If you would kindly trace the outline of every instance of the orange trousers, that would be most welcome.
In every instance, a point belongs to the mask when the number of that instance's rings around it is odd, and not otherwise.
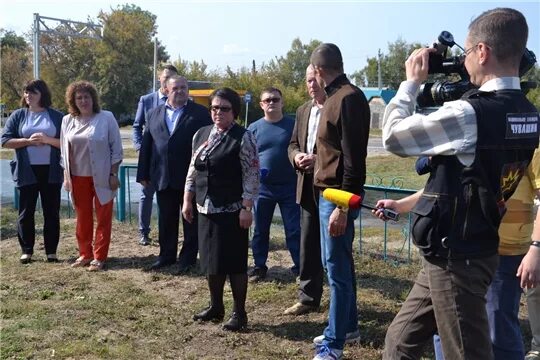
[[[74,206],[76,214],[76,236],[78,244],[80,256],[86,259],[93,259],[103,261],[107,259],[111,236],[113,205],[113,200],[103,205],[99,202],[96,194],[92,177],[72,176],[72,193]],[[94,220],[93,216],[94,206],[96,214],[97,222],[95,237],[95,241],[93,241],[93,232]]]

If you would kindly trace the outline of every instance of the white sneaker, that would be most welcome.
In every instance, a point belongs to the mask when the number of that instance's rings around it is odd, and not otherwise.
[[[359,342],[361,337],[359,332],[361,331],[357,330],[353,332],[346,333],[345,344],[348,344],[355,343]],[[324,335],[319,335],[321,336],[318,336],[313,339],[313,343],[316,345],[320,345],[322,344],[324,339]]]
[[[318,345],[317,347],[316,354],[313,360],[341,360],[343,356],[343,350],[334,349],[330,348],[325,345]]]

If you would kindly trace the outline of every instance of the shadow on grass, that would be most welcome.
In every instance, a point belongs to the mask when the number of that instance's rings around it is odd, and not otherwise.
[[[107,259],[107,270],[137,269],[144,272],[167,275],[181,276],[200,277],[206,275],[200,271],[199,264],[185,271],[181,271],[180,266],[178,262],[155,270],[151,269],[151,266],[158,260],[158,256],[154,255],[149,255],[145,256],[117,257],[112,256]]]
[[[267,276],[264,282],[275,282],[279,284],[283,284],[294,283],[296,280],[296,275],[292,273],[291,269],[286,267],[280,266],[273,266],[268,269]]]
[[[7,225],[9,226],[1,226],[0,229],[1,237],[0,235],[0,240],[3,241],[11,239],[9,238],[17,237],[17,229],[16,224],[14,227],[13,225],[11,226]]]
[[[394,312],[363,306],[359,310],[359,328],[361,335],[361,344],[377,348],[383,348],[385,336],[389,325],[395,316]],[[287,321],[288,318],[284,318],[285,322],[278,324],[269,325],[257,323],[251,323],[250,327],[253,331],[268,332],[277,337],[286,339],[292,341],[303,341],[310,340],[322,334],[327,324],[326,322],[293,320]]]
[[[375,274],[363,273],[361,274],[357,274],[358,288],[365,289],[373,289],[379,291],[385,297],[390,299],[404,301],[403,294],[407,294],[412,287],[414,282],[410,280]]]
[[[326,325],[325,323],[310,321],[299,321],[290,321],[279,324],[268,325],[257,323],[251,323],[249,327],[252,331],[266,332],[270,333],[276,337],[293,341],[299,341],[303,342],[307,339],[312,339],[321,334]]]

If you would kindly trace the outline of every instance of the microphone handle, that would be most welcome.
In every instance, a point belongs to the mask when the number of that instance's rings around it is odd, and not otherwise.
[[[377,208],[373,206],[366,204],[362,203],[361,206],[367,209],[374,210],[381,210],[386,218],[396,222],[399,220],[400,214],[397,212],[393,210],[384,208]]]

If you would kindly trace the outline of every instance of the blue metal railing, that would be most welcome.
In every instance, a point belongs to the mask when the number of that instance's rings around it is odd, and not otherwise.
[[[129,217],[129,221],[131,224],[131,217],[132,213],[131,208],[131,183],[130,178],[131,170],[135,170],[135,173],[137,168],[137,164],[121,164],[119,170],[120,188],[118,192],[117,203],[117,220],[122,221],[122,222],[126,221],[126,196],[127,198],[128,209],[127,213]]]

